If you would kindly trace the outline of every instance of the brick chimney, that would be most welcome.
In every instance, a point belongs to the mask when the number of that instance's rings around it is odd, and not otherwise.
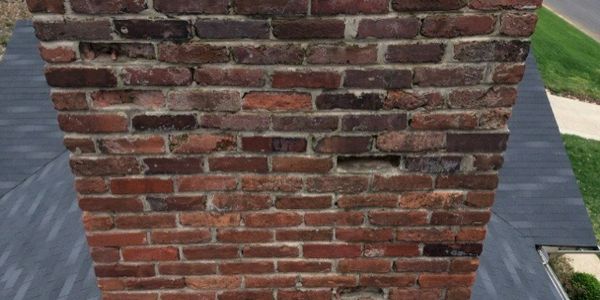
[[[72,151],[71,165],[99,285],[106,299],[254,299],[434,299],[468,299],[476,271],[508,135],[507,124],[523,72],[536,17],[533,11],[542,0],[45,0],[28,0],[43,57],[49,63],[46,72],[67,148]]]

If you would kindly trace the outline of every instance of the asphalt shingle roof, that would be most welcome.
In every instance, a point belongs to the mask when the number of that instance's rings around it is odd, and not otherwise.
[[[37,52],[37,43],[30,22],[20,21],[17,25],[6,56],[0,64],[0,170],[0,282],[0,299],[100,299],[81,222],[81,212],[77,206],[68,164],[68,156],[62,144],[62,134],[55,123],[56,115],[48,98],[49,89],[45,83],[42,73],[43,64]],[[501,183],[484,247],[481,263],[473,293],[473,299],[557,299],[535,249],[535,245],[595,246],[595,240],[590,222],[585,208],[533,59],[529,59],[526,78],[520,87],[519,100],[510,123],[512,132],[504,169],[500,172]]]

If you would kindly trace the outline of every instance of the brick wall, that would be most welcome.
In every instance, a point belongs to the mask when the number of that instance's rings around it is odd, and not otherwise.
[[[542,0],[46,0],[27,0],[35,15],[35,26],[42,56],[49,64],[45,71],[67,147],[73,152],[71,163],[98,281],[106,299],[280,299],[469,299],[481,250],[508,135],[506,124],[517,95],[515,86],[521,79],[536,18],[532,11]]]

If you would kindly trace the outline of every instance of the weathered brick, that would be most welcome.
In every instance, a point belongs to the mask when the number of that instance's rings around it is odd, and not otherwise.
[[[142,131],[169,131],[190,130],[198,127],[198,123],[195,115],[137,115],[132,118],[132,126],[135,130]]]
[[[115,43],[93,42],[79,43],[79,49],[82,59],[91,61],[96,60],[116,61],[128,59],[154,59],[156,58],[154,45],[147,43],[133,43],[123,42]]]
[[[209,167],[211,171],[236,172],[251,172],[264,173],[268,172],[267,158],[263,157],[217,157],[213,158],[209,158]]]
[[[146,197],[146,201],[149,205],[152,211],[176,211],[199,210],[204,210],[206,207],[206,196],[170,196],[166,197]]]
[[[403,89],[412,87],[412,83],[413,75],[411,71],[407,70],[391,70],[387,69],[381,70],[369,69],[367,70],[347,70],[345,73],[344,86],[352,88],[379,89]]]
[[[413,17],[405,17],[403,18],[371,19],[365,19],[360,21],[357,34],[357,38],[361,39],[370,38],[407,39],[416,37],[419,32],[420,26],[421,25],[418,19]]]
[[[110,20],[88,20],[84,21],[64,20],[61,22],[48,22],[34,21],[33,26],[34,26],[37,38],[43,41],[70,40],[112,40],[112,28]]]
[[[427,190],[433,188],[433,181],[431,176],[425,175],[398,175],[386,177],[380,175],[376,175],[373,180],[372,187],[373,191],[398,192],[404,191]]]
[[[83,133],[107,133],[126,132],[128,128],[128,121],[126,116],[119,114],[88,114],[84,115],[66,114],[58,114],[58,122],[61,129],[66,132]]]
[[[340,20],[314,19],[310,20],[302,19],[298,19],[294,20],[276,20],[272,21],[272,34],[279,39],[316,39],[320,38],[327,39],[339,39],[344,37],[345,27],[344,22]]]
[[[233,5],[236,13],[244,15],[281,15],[285,16],[296,15],[306,15],[308,11],[308,0],[234,0]]]
[[[389,8],[389,4],[388,0],[340,0],[336,1],[326,0],[313,0],[311,4],[311,13],[314,15],[325,15],[348,14],[382,14],[388,12]]]
[[[29,10],[33,13],[64,13],[65,11],[64,4],[64,0],[27,0],[26,3]]]
[[[422,107],[426,109],[430,109],[441,108],[444,104],[444,100],[443,96],[439,93],[435,92],[431,93],[413,93],[402,91],[390,91],[385,99],[383,104],[385,109],[393,109],[414,110]]]
[[[339,73],[331,72],[320,72],[316,71],[300,72],[296,72],[290,71],[282,72],[276,71],[272,77],[272,86],[275,88],[312,88],[335,89],[340,87],[341,80],[341,76]]]
[[[447,137],[447,147],[448,151],[459,152],[457,151],[472,152],[502,152],[506,150],[508,139],[508,134],[504,133],[500,133],[496,134],[492,133],[475,134],[458,134],[450,133]]]
[[[450,93],[448,101],[449,106],[453,108],[475,108],[498,107],[510,107],[516,103],[517,93],[517,89],[510,87],[494,87],[489,89],[479,90],[466,89],[454,90]]]
[[[426,17],[423,21],[421,32],[424,36],[430,37],[449,38],[464,36],[469,36],[490,34],[494,31],[496,23],[496,17],[489,15],[462,15],[457,16],[445,15],[435,15]]]
[[[195,22],[195,27],[197,36],[203,39],[268,39],[270,36],[270,28],[267,21],[257,20],[238,21],[234,20],[199,20]]]
[[[388,46],[387,51],[385,54],[385,58],[386,62],[397,63],[438,63],[442,60],[445,50],[446,45],[442,43],[417,43],[415,44],[392,45]]]
[[[106,68],[71,67],[49,67],[45,69],[45,74],[48,85],[55,87],[62,87],[66,88],[73,87],[115,87],[117,84],[117,79],[112,69]]]
[[[406,114],[400,113],[401,114],[361,115],[357,115],[359,114],[344,116],[342,119],[342,129],[345,131],[353,131],[357,132],[362,131],[376,131],[397,130],[401,130],[407,128],[407,118]]]
[[[272,167],[274,172],[304,173],[327,173],[332,169],[333,165],[333,161],[328,158],[317,158],[294,156],[296,157],[288,156],[287,157],[281,156],[277,156],[272,158]]]
[[[318,109],[323,110],[343,109],[358,110],[378,110],[383,108],[384,102],[383,95],[375,93],[366,93],[358,95],[349,93],[343,94],[333,94],[325,93],[320,95],[316,99],[316,105]]]
[[[64,138],[63,143],[66,148],[73,153],[95,153],[96,151],[96,147],[94,141],[88,138],[71,138],[68,137]]]
[[[194,74],[195,82],[202,86],[231,86],[254,87],[262,87],[265,83],[265,71],[258,69],[243,69],[239,68],[233,69],[211,68],[197,68]],[[234,95],[238,93],[230,93]]]
[[[502,62],[524,62],[529,53],[530,46],[530,42],[517,40],[511,41],[479,41],[458,43],[454,45],[454,58],[459,61],[464,62],[487,62],[491,61]]]
[[[478,124],[478,117],[473,113],[417,113],[412,115],[410,122],[410,126],[415,129],[424,130],[436,130],[459,129],[472,129],[476,128]]]
[[[125,85],[156,86],[186,86],[192,84],[192,72],[187,68],[180,68],[172,67],[164,68],[128,68],[124,69],[121,77]]]
[[[394,10],[399,11],[424,11],[447,10],[456,10],[461,8],[466,5],[465,1],[459,0],[443,0],[439,1],[417,0],[392,0],[392,6]]]
[[[358,45],[343,45],[339,46],[335,45],[311,45],[307,51],[307,62],[310,64],[322,64],[345,65],[351,64],[352,65],[358,65],[371,64],[377,62],[377,45],[368,45],[364,46]]]
[[[146,91],[136,90],[119,90],[117,91],[99,91],[91,93],[90,97],[92,105],[96,108],[113,108],[120,107],[135,108],[151,110],[157,110],[165,106],[165,97],[161,91],[153,90]]]
[[[67,63],[75,61],[77,59],[77,55],[76,51],[72,45],[64,44],[52,46],[45,44],[40,44],[39,49],[41,57],[47,62],[52,63]]]
[[[435,132],[422,133],[402,132],[389,132],[380,135],[377,139],[377,148],[385,152],[418,152],[438,150],[444,148],[445,144],[445,136],[443,133]]]
[[[263,192],[267,191],[276,192],[299,192],[302,188],[302,178],[298,177],[286,176],[265,176],[250,175],[246,176],[243,176],[241,180],[241,185],[242,190],[246,191],[255,192]]]
[[[108,14],[131,13],[139,13],[147,8],[145,0],[122,0],[114,1],[92,0],[72,0],[71,3],[71,7],[73,11],[77,13],[88,14]]]
[[[151,175],[166,174],[194,174],[203,172],[203,158],[185,157],[187,158],[144,158],[143,162],[146,167],[145,174]]]
[[[358,193],[366,190],[368,186],[368,181],[369,181],[367,177],[349,176],[323,176],[319,177],[310,177],[306,179],[307,190],[311,192],[315,192],[324,193],[329,192],[352,193]]]
[[[523,78],[525,70],[525,64],[500,64],[494,69],[493,78],[493,82],[501,84],[516,84],[520,82]]]
[[[529,37],[534,33],[538,18],[536,14],[532,13],[507,13],[502,15],[500,19],[501,25],[500,31],[503,35],[519,37]]]
[[[214,128],[224,130],[250,130],[263,131],[269,128],[270,118],[264,115],[237,114],[233,115],[204,115],[201,119],[201,126],[205,128]]]
[[[212,63],[223,63],[229,61],[229,57],[227,48],[223,46],[216,46],[200,43],[193,42],[191,43],[178,43],[166,42],[158,45],[158,58],[160,61],[172,63],[189,63],[193,64],[195,63],[199,64]]]
[[[103,153],[114,154],[160,154],[166,152],[165,142],[163,138],[159,136],[147,136],[149,137],[129,138],[109,138],[98,140],[99,148]]]
[[[484,69],[477,67],[452,67],[436,68],[420,67],[415,69],[414,79],[414,83],[422,87],[440,87],[463,86],[476,85],[482,82],[484,78]]]
[[[235,177],[225,176],[191,176],[189,177],[181,177],[177,179],[179,190],[183,192],[202,191],[220,191],[231,190],[235,189],[237,185],[237,181]]]
[[[165,13],[179,13],[186,14],[191,13],[214,14],[226,14],[228,10],[228,1],[226,0],[198,1],[190,0],[154,0],[154,7],[157,11]]]
[[[112,179],[110,183],[112,193],[117,194],[134,194],[157,193],[169,193],[173,192],[173,184],[172,180],[168,179],[150,178],[136,179],[130,178],[120,178],[118,179]]]
[[[301,138],[272,137],[271,137],[252,136],[254,137],[242,137],[242,150],[250,152],[272,153],[273,152],[305,152],[307,148],[307,143],[305,139]]]
[[[114,26],[117,31],[123,38],[134,39],[151,39],[162,40],[169,39],[182,40],[189,39],[192,34],[191,26],[187,21],[181,20],[160,20],[138,19],[124,19],[122,20],[113,20]]]
[[[171,110],[178,111],[187,111],[191,110],[225,112],[233,112],[241,110],[241,98],[239,92],[215,91],[210,92],[204,91],[192,91],[179,91],[170,93],[167,100],[167,105]],[[203,80],[196,77],[196,80]]]
[[[51,95],[52,101],[56,110],[63,111],[79,111],[88,109],[88,104],[86,98],[86,94],[82,92],[53,92]]]
[[[292,44],[285,45],[279,45],[247,46],[242,46],[232,47],[232,54],[235,61],[240,64],[257,65],[289,64],[295,65],[303,63],[304,57],[304,52],[301,46]]]
[[[169,147],[173,153],[191,154],[196,153],[205,153],[236,150],[236,140],[234,136],[226,135],[202,134],[186,134],[184,135],[171,135],[169,138]]]
[[[371,138],[369,137],[336,136],[332,136],[330,137],[326,137],[317,141],[314,150],[319,153],[360,153],[369,152],[371,145]]]
[[[477,0],[469,2],[469,7],[480,10],[486,10],[509,9],[534,9],[540,7],[542,3],[542,0]]]
[[[242,106],[244,110],[258,110],[281,111],[303,111],[312,110],[312,99],[311,95],[307,93],[287,92],[251,92],[244,95]]]

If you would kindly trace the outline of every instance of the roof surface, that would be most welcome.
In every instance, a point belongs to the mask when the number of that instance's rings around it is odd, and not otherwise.
[[[100,299],[81,222],[81,212],[77,206],[68,164],[68,156],[62,145],[62,135],[56,125],[55,113],[48,98],[48,89],[42,74],[43,63],[39,58],[36,41],[30,22],[18,22],[6,56],[0,64],[0,180],[0,292],[0,299]],[[520,88],[519,100],[510,124],[512,135],[506,155],[506,164],[500,174],[501,182],[473,294],[473,299],[557,299],[535,249],[536,245],[563,245],[594,246],[595,240],[589,220],[538,73],[534,61],[529,59],[526,77]]]

